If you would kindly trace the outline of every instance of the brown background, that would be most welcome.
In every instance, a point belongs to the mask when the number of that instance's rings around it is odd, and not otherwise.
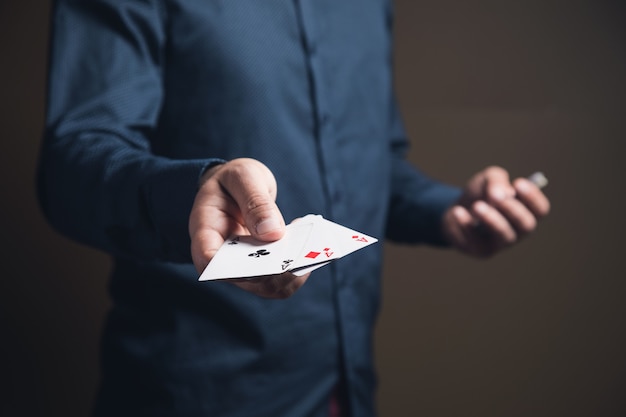
[[[407,126],[415,144],[410,158],[432,175],[459,185],[472,173],[489,164],[501,164],[518,176],[542,169],[552,181],[546,191],[553,201],[553,212],[533,238],[489,261],[476,261],[448,251],[387,245],[384,303],[376,340],[380,384],[379,403],[382,416],[626,416],[626,284],[622,264],[624,243],[624,178],[626,87],[626,8],[617,1],[527,1],[397,0],[397,85]],[[0,1],[0,328],[0,416],[87,416],[97,381],[97,346],[101,323],[108,304],[106,296],[107,257],[61,238],[46,225],[37,208],[33,184],[43,113],[48,6],[44,0]]]

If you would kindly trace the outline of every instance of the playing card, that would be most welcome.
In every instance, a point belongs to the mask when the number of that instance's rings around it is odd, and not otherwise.
[[[299,222],[288,227],[283,238],[274,242],[261,242],[249,236],[238,236],[227,240],[217,252],[203,272],[199,279],[200,281],[233,278],[245,278],[268,275],[279,274],[290,269],[295,257],[306,242],[313,226],[312,224]]]
[[[315,270],[327,265],[333,261],[327,261],[325,262],[319,263],[309,266],[302,267],[297,269],[291,270],[289,272],[296,276],[302,276]]]
[[[378,241],[378,239],[360,232],[353,230],[341,225],[322,218],[320,222],[323,224],[324,233],[332,237],[335,243],[335,247],[342,257],[368,246]]]
[[[307,243],[304,249],[296,260],[291,266],[291,271],[294,275],[300,276],[327,265],[333,260],[338,259],[364,247],[377,242],[377,239],[328,220],[318,215],[309,215],[302,218],[307,221],[310,217],[314,223],[314,227]],[[315,264],[311,264],[311,259],[320,259],[319,263]]]
[[[200,281],[232,278],[245,278],[278,274],[289,271],[298,277],[328,264],[333,261],[373,243],[377,242],[377,239],[325,219],[321,216],[310,214],[287,226],[285,236],[278,241],[269,243],[257,241],[250,236],[244,236],[234,237],[225,242],[216,254],[200,277]]]
[[[332,230],[328,227],[331,222],[318,215],[308,215],[300,219],[297,224],[304,221],[313,225],[307,241],[291,266],[292,271],[297,269],[318,264],[324,264],[332,260],[337,259],[343,256],[343,251],[339,248]]]

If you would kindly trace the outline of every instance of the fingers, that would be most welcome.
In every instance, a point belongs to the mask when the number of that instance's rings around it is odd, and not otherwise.
[[[233,218],[225,214],[221,216],[217,214],[209,218],[202,214],[195,215],[193,210],[190,219],[191,253],[194,265],[199,273],[203,271],[227,238],[231,235],[242,235],[247,233],[244,226]],[[215,208],[216,212],[219,209]],[[198,220],[203,219],[203,221]]]
[[[476,218],[463,206],[457,205],[448,210],[444,216],[444,229],[447,238],[451,245],[463,252],[476,257],[484,258],[493,255],[500,247],[494,243],[494,239],[481,226],[477,224]]]
[[[533,214],[536,218],[540,219],[548,215],[551,207],[550,202],[537,185],[525,178],[519,178],[514,181],[513,185],[517,193],[517,197]]]
[[[500,190],[493,191],[498,185],[492,184],[491,193],[491,205],[478,201],[473,204],[472,211],[481,222],[505,244],[512,244],[519,238],[527,235],[536,229],[538,221],[549,213],[550,207],[550,202],[537,186],[527,179],[519,177],[509,188],[515,191],[512,197],[502,195]]]
[[[267,276],[244,280],[240,279],[227,280],[237,286],[256,295],[264,298],[279,299],[284,299],[291,296],[301,287],[302,287],[311,273],[300,276],[296,276],[288,272],[278,275]]]
[[[459,205],[451,207],[444,215],[443,224],[443,231],[450,243],[454,246],[463,251],[468,251],[472,246],[474,244],[471,233],[475,225],[474,217],[463,207]]]
[[[476,216],[485,226],[501,235],[506,242],[514,242],[516,238],[524,236],[532,232],[537,227],[537,220],[533,213],[520,201],[515,198],[509,198],[490,205],[481,201],[476,201],[472,207],[472,211]]]
[[[444,231],[449,242],[455,247],[463,252],[473,256],[484,258],[491,256],[499,251],[516,243],[521,236],[508,220],[499,210],[483,201],[477,201],[468,209],[459,205],[452,207],[444,216]]]
[[[277,188],[275,178],[269,169],[257,160],[242,158],[212,168],[204,174],[190,216],[189,225],[192,259],[197,270],[201,273],[228,237],[234,234],[249,234],[259,240],[272,241],[280,239],[285,234],[285,226],[283,217],[275,203]],[[265,298],[288,298],[305,283],[310,275],[296,276],[290,273],[285,273],[280,275],[266,276],[248,280],[241,279],[229,280],[236,286]]]
[[[507,171],[500,167],[496,166],[491,166],[478,173],[471,177],[466,186],[464,194],[461,203],[468,208],[474,200],[483,199],[489,201],[495,201],[511,197],[515,195],[515,191],[510,182],[509,175]]]
[[[274,201],[276,194],[276,182],[270,170],[258,161],[250,159],[237,159],[212,168],[203,175],[189,218],[189,231],[191,239],[191,249],[192,259],[198,272],[202,272],[217,251],[228,237],[234,234],[249,234],[260,240],[269,241],[278,240],[284,235],[285,227],[283,218]]]
[[[516,192],[510,181],[509,175],[507,171],[500,167],[493,166],[483,170],[484,180],[484,188],[483,195],[489,202],[499,202],[514,197]]]
[[[536,229],[538,220],[547,215],[550,209],[550,202],[537,186],[527,179],[521,178],[517,179],[511,184],[509,174],[503,169],[495,166],[487,168],[471,178],[458,205],[453,207],[445,213],[443,223],[444,233],[453,246],[469,254],[482,257],[490,256],[502,249],[512,245]]]
[[[508,172],[502,168],[493,166],[486,169],[474,177],[482,180],[484,185],[482,194],[474,197],[473,201],[467,205],[475,216],[504,243],[510,243],[515,241],[517,237],[526,235],[534,230],[537,225],[537,219],[546,216],[549,211],[549,201],[536,185],[524,178],[519,178],[511,184]]]
[[[255,160],[249,159],[238,159],[232,161],[216,174],[219,183],[223,188],[236,202],[244,223],[253,237],[265,241],[272,241],[280,239],[285,234],[285,225],[283,217],[275,203],[276,191],[277,187],[274,177],[267,167]]]
[[[519,235],[510,218],[506,217],[503,212],[488,204],[483,201],[476,201],[472,207],[472,213],[478,221],[478,225],[475,225],[476,233],[482,234],[484,238],[490,240],[491,245],[496,249],[504,248],[513,244],[517,241]]]

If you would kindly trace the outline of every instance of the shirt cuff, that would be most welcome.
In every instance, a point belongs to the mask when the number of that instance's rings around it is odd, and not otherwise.
[[[159,252],[164,260],[176,262],[191,262],[189,227],[189,217],[198,189],[199,179],[204,172],[217,164],[226,162],[220,159],[206,159],[204,160],[185,160],[169,161],[158,174],[153,177],[148,185],[147,196],[148,210],[159,241]]]

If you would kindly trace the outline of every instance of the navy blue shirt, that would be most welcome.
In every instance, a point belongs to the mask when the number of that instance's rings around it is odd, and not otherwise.
[[[71,238],[111,254],[114,261],[110,287],[112,305],[102,341],[102,378],[95,414],[105,416],[208,416],[277,417],[327,416],[330,393],[339,386],[346,416],[374,416],[376,375],[373,366],[372,333],[380,302],[381,244],[373,245],[317,271],[295,295],[285,300],[264,300],[225,282],[197,282],[198,274],[190,262],[188,219],[201,171],[212,162],[242,157],[258,158],[272,170],[278,181],[277,203],[287,221],[311,212],[377,237],[410,243],[442,244],[439,229],[441,214],[458,196],[458,190],[431,180],[404,161],[407,143],[393,94],[390,3],[384,0],[58,0],[53,8],[47,120],[39,173],[39,191],[42,207],[52,225]]]

